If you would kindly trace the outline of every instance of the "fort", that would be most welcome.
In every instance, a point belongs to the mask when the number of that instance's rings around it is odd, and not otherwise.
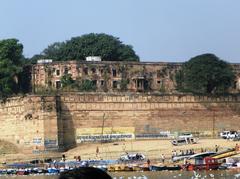
[[[203,137],[216,137],[220,131],[227,129],[238,130],[240,117],[239,113],[240,109],[240,95],[234,95],[218,97],[178,95],[164,95],[148,94],[126,93],[113,94],[105,93],[75,93],[71,94],[63,94],[55,96],[39,96],[35,95],[24,97],[9,98],[5,103],[0,105],[1,127],[0,125],[1,134],[1,138],[10,141],[19,146],[25,148],[25,151],[34,152],[57,150],[63,150],[85,141],[96,141],[99,136],[104,136],[119,139],[128,140],[144,134],[159,134],[164,131],[170,131],[171,133],[184,132],[188,131]]]
[[[191,132],[200,137],[216,137],[220,131],[227,129],[236,130],[240,129],[240,97],[239,93],[240,75],[239,65],[232,64],[236,73],[236,85],[233,93],[225,96],[202,96],[176,93],[173,75],[181,66],[181,64],[155,63],[119,62],[82,62],[71,61],[67,62],[56,62],[44,64],[37,64],[32,67],[32,78],[33,92],[37,92],[41,88],[47,89],[51,87],[56,88],[61,88],[60,77],[65,74],[71,74],[74,80],[81,79],[87,79],[94,80],[97,87],[96,92],[66,92],[58,91],[54,94],[46,95],[37,93],[21,97],[10,98],[0,104],[0,118],[1,124],[0,128],[1,132],[0,138],[11,142],[24,149],[25,152],[37,153],[49,151],[61,151],[75,146],[83,142],[96,142],[100,140],[128,140],[148,138],[149,136],[153,138],[161,138],[160,134],[167,133],[176,134],[180,132]],[[127,79],[126,91],[121,91],[121,80]],[[103,89],[102,85],[108,87]],[[164,92],[161,90],[164,85]]]
[[[181,68],[182,64],[180,63],[147,62],[139,62],[99,61],[65,61],[63,62],[60,61],[56,62],[39,63],[32,66],[32,79],[33,91],[36,92],[40,90],[53,88],[57,89],[61,88],[61,77],[67,74],[71,75],[72,79],[80,83],[84,80],[90,80],[96,88],[96,92],[119,92],[123,91],[140,92],[149,92],[172,93],[176,93],[176,86],[175,75],[177,71]],[[233,89],[231,89],[231,92],[238,93],[240,89],[240,64],[231,64],[234,71],[236,75],[235,83]]]

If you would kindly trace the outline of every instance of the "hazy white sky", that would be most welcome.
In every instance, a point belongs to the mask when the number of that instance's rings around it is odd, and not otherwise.
[[[222,59],[232,62],[240,62],[240,0],[38,0],[0,0],[0,39],[11,38],[17,38],[24,46],[24,56],[30,57],[39,53],[50,44],[59,41],[67,40],[74,36],[78,36],[92,32],[97,33],[106,33],[120,38],[124,43],[132,45],[142,61],[184,61],[194,56],[204,53],[214,53]]]

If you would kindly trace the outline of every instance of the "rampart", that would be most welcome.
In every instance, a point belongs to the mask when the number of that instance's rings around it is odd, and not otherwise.
[[[217,136],[219,131],[226,130],[239,130],[240,126],[240,95],[235,95],[215,97],[183,95],[169,95],[134,93],[74,93],[70,94],[63,94],[55,96],[31,96],[11,98],[0,105],[0,111],[1,131],[0,138],[11,142],[28,151],[35,152],[66,149],[85,141],[112,140],[124,140],[147,137],[161,137],[160,134],[165,134],[169,132],[173,134],[180,132],[191,132],[199,136],[205,136],[210,137]]]

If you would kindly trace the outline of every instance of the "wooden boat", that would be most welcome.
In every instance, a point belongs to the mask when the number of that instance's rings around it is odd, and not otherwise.
[[[180,170],[183,168],[179,165],[169,166],[156,166],[152,165],[151,167],[150,165],[150,171],[160,171],[167,170],[171,171],[176,170]]]
[[[191,164],[191,163],[183,165],[183,169],[185,169],[189,171],[198,170],[214,170],[219,168],[220,164],[221,163],[218,163],[217,159],[215,159],[211,157],[204,157],[206,158],[201,159],[203,158],[195,158],[195,164]]]
[[[111,172],[116,172],[125,171],[123,172],[129,171],[133,171],[133,167],[125,164],[116,164],[112,165],[109,165],[107,168],[108,171]]]
[[[165,166],[158,166],[152,165],[148,168],[150,168],[150,171],[160,171],[167,170],[167,167]]]
[[[136,164],[131,166],[134,172],[135,171],[149,171],[150,170],[148,165],[146,164]]]
[[[18,175],[29,175],[30,173],[28,171],[24,170],[20,170],[22,169],[19,170],[15,173]]]
[[[179,165],[174,166],[176,165],[172,166],[167,166],[167,170],[171,171],[176,170],[181,170],[183,168]]]
[[[178,155],[173,157],[172,160],[174,162],[180,161],[188,158],[192,156],[194,154],[189,154],[187,155]]]

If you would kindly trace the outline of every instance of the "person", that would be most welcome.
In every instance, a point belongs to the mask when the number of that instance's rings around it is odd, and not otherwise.
[[[184,151],[182,150],[180,150],[181,156],[184,156]]]
[[[164,163],[165,159],[165,158],[164,154],[161,155],[162,163]]]
[[[126,150],[126,146],[125,143],[123,143],[122,149],[125,153]]]
[[[147,162],[148,167],[149,167],[151,162],[150,163],[150,159],[148,159]]]
[[[140,158],[140,156],[137,152],[136,154],[136,160],[139,160]]]
[[[176,153],[173,149],[172,153],[172,157],[175,157],[176,155]]]
[[[62,161],[65,162],[66,161],[66,157],[63,153],[62,157]]]
[[[238,142],[235,146],[235,150],[238,151],[239,151],[239,147]]]
[[[217,154],[219,147],[218,145],[215,145],[215,151]]]
[[[78,162],[82,161],[81,160],[81,156],[78,156],[77,159]]]
[[[99,147],[97,146],[96,151],[97,155],[99,152]]]
[[[98,158],[99,151],[99,147],[97,145],[96,152],[96,157]]]
[[[112,179],[112,177],[102,170],[97,168],[89,167],[79,167],[81,168],[76,168],[72,170],[61,172],[59,177],[57,178],[60,179]]]

